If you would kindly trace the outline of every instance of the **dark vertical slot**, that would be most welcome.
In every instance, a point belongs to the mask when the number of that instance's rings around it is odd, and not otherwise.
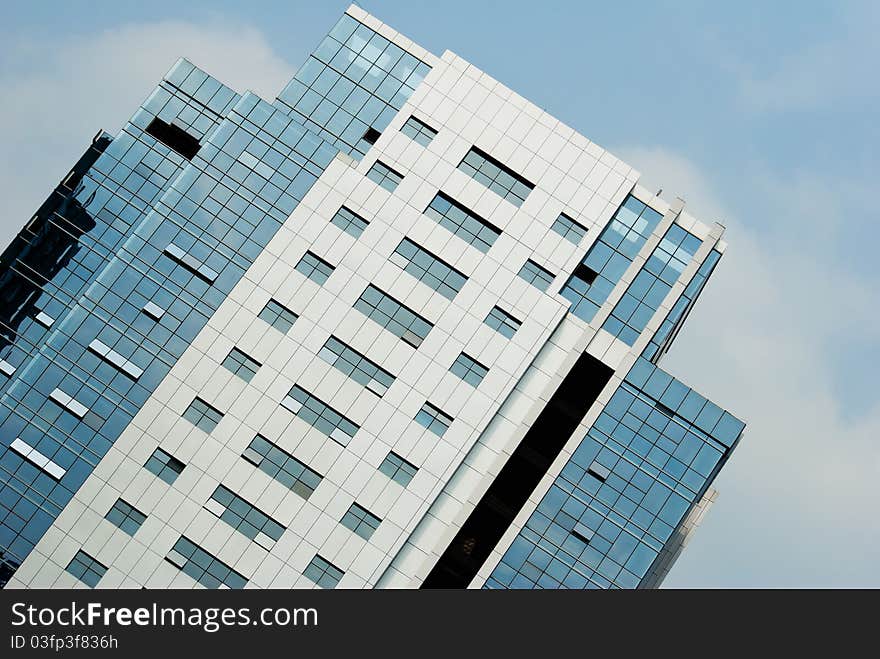
[[[613,370],[592,356],[583,353],[562,382],[512,455],[422,584],[421,588],[464,588],[470,583],[503,534],[520,510],[611,377]]]

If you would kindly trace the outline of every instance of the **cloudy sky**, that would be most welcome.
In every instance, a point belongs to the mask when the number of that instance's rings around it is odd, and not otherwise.
[[[872,2],[726,3],[675,1],[566,2],[370,1],[363,7],[438,55],[448,47],[642,171],[644,183],[684,198],[697,216],[725,223],[730,247],[663,367],[748,421],[747,435],[716,483],[720,497],[667,581],[666,586],[880,586],[880,402],[876,373],[880,367],[880,270],[870,231],[880,225],[872,199],[880,157],[878,82],[880,5]],[[346,2],[97,1],[8,3],[0,30],[0,191],[5,202],[0,242],[7,243],[101,127],[114,134],[178,56],[185,56],[234,88],[272,98],[346,7]]]

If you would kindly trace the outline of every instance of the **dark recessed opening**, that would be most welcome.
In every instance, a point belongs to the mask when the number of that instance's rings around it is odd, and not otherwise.
[[[582,541],[585,544],[589,544],[590,538],[586,536],[582,533],[575,529],[571,531],[571,535]]]
[[[598,273],[582,263],[575,268],[574,275],[586,282],[588,284],[592,284],[595,279],[598,275]]]
[[[371,144],[375,144],[378,139],[380,135],[379,131],[372,127],[369,127],[364,134],[363,137],[364,140]]]
[[[471,581],[559,453],[611,377],[613,371],[597,359],[583,353],[579,358],[528,431],[523,439],[424,581],[421,588],[465,588]]]
[[[670,408],[659,401],[655,403],[655,407],[662,412],[671,418],[674,418],[676,415],[675,411]]]
[[[190,160],[199,152],[200,145],[197,139],[182,129],[172,124],[168,124],[158,118],[154,118],[147,127],[146,132],[156,139],[186,158]]]

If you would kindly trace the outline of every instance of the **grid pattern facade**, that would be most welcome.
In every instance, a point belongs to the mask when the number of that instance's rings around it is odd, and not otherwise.
[[[60,308],[22,304],[20,327],[34,328],[33,358],[57,363],[57,372],[21,367],[19,344],[1,354],[0,372],[14,385],[0,393],[0,428],[15,438],[0,459],[1,473],[31,480],[45,493],[45,503],[0,498],[14,535],[0,526],[0,545],[31,539],[22,552],[5,554],[12,586],[71,585],[78,579],[67,568],[79,551],[105,567],[99,587],[417,587],[445,549],[441,542],[482,496],[487,467],[511,456],[527,410],[548,399],[573,350],[588,350],[612,370],[628,368],[637,348],[602,331],[594,337],[568,312],[573,300],[552,288],[553,272],[592,283],[603,274],[578,260],[604,244],[647,260],[646,240],[662,241],[651,213],[724,250],[716,232],[687,216],[674,216],[635,183],[638,173],[449,52],[437,58],[353,6],[274,102],[234,94],[184,62],[168,75],[166,103],[185,85],[177,112],[143,113],[133,119],[142,141],[176,165],[149,203],[132,196],[131,229],[82,282],[81,294]],[[99,137],[53,198],[65,200],[65,220],[80,218],[88,244],[91,216],[75,206],[73,191],[123,138]],[[682,302],[661,331],[653,317],[639,330],[667,346],[709,274],[700,266],[692,282],[670,281]],[[677,406],[665,401],[654,406],[715,439],[737,428],[717,418],[707,401],[691,421],[693,401]],[[598,453],[578,466],[597,483],[620,488],[627,469]],[[577,516],[570,538],[602,551],[611,532]],[[513,585],[490,579],[517,533],[507,533],[481,568],[473,584]],[[709,482],[731,448],[727,446],[708,475],[692,460],[678,483],[692,491]],[[657,543],[675,518],[662,507],[644,531]],[[622,568],[614,583],[627,586],[632,566],[613,546],[606,553]],[[651,398],[654,385],[630,380],[617,390]],[[103,178],[93,201],[83,188],[82,205],[103,203],[112,178]],[[9,405],[28,428],[5,425],[1,414],[10,391]],[[601,584],[607,568],[575,568],[592,584]],[[57,203],[40,216],[31,240],[60,207]],[[634,404],[619,422],[628,428],[643,409]],[[540,511],[565,527],[571,521],[544,505]],[[649,415],[637,431],[648,439],[657,419]],[[638,468],[665,485],[665,472],[652,473],[645,458]],[[603,322],[620,302],[601,300]],[[555,487],[559,468],[554,463],[543,478]],[[57,262],[74,241],[58,243]],[[153,156],[138,147],[137,165]],[[526,502],[523,521],[538,513]],[[624,242],[613,245],[612,223]],[[89,519],[102,528],[82,533]]]
[[[616,213],[560,292],[562,296],[572,302],[571,313],[588,322],[592,320],[615,286],[661,220],[661,214],[633,196],[629,196]]]
[[[372,145],[363,138],[371,128],[381,133],[430,70],[430,66],[382,35],[348,15],[344,15],[278,97],[277,102],[295,111],[301,118],[305,126],[344,152],[355,157],[362,157]]]
[[[486,583],[486,588],[637,588],[666,544],[691,507],[701,499],[709,479],[724,456],[733,447],[743,428],[742,423],[645,360],[641,358],[609,401]]]
[[[617,337],[628,345],[633,345],[683,272],[701,244],[700,240],[677,225],[672,225],[667,231],[621,299],[615,306],[611,315],[603,324],[602,328]]]

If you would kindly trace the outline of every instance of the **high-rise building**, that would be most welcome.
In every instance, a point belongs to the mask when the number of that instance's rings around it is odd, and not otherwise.
[[[11,587],[344,587],[628,588],[658,586],[715,492],[709,487],[740,438],[744,424],[658,367],[725,249],[721,224],[707,225],[645,190],[632,168],[448,50],[439,58],[353,5],[273,102],[233,91],[183,59],[175,65],[115,138],[101,132],[4,253],[0,265],[0,581]]]

